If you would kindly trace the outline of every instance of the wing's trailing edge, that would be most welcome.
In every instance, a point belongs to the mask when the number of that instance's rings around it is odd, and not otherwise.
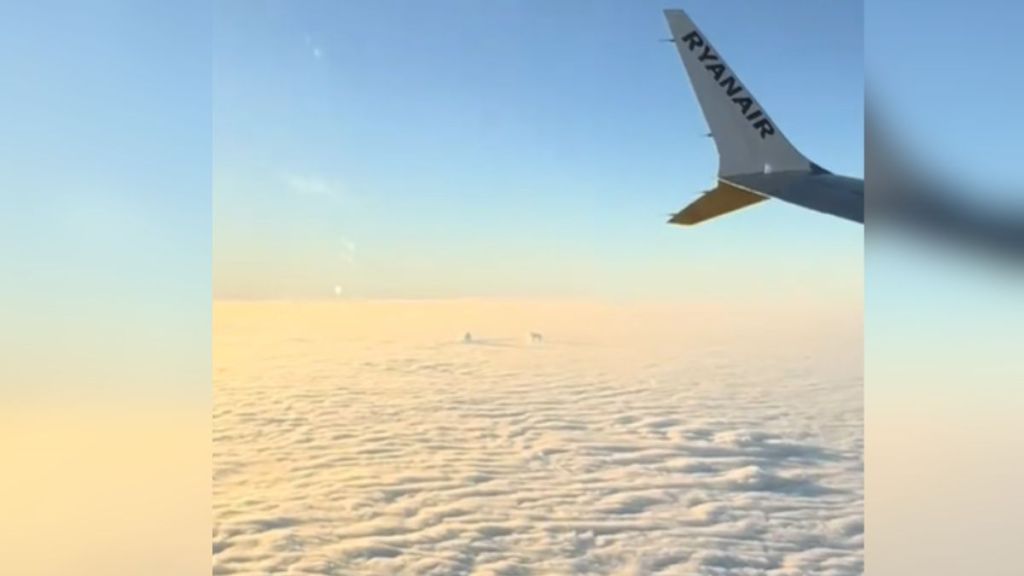
[[[698,199],[673,216],[668,223],[683,225],[693,225],[740,209],[760,202],[769,198],[732,185],[724,180],[720,180],[715,188],[706,192]]]

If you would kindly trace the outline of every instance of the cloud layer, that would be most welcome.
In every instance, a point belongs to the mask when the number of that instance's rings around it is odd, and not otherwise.
[[[214,436],[214,574],[859,574],[863,573],[862,444],[860,349],[845,349],[844,341],[802,342],[799,335],[761,339],[733,330],[667,336],[665,331],[623,328],[622,315],[589,314],[558,322],[529,305],[490,314],[417,309],[431,304],[392,304],[359,313],[355,303],[308,306],[294,309],[252,304],[217,310]],[[544,343],[530,343],[521,326],[527,317],[546,333]],[[459,341],[466,329],[474,329],[475,343]]]

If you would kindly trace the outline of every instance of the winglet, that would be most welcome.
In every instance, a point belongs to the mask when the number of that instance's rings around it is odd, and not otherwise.
[[[734,72],[683,10],[673,9],[664,11],[677,48],[718,150],[720,160],[718,175],[724,177],[745,174],[792,171],[808,172],[813,164],[790,143]]]

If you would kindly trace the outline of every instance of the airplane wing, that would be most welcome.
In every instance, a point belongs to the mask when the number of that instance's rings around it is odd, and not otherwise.
[[[860,218],[856,204],[863,199],[838,188],[850,186],[842,177],[836,177],[807,158],[790,142],[708,39],[683,10],[672,9],[664,11],[675,44],[718,151],[719,163],[716,187],[671,218],[670,224],[695,224],[771,198],[777,198],[809,208],[856,220]],[[808,177],[826,176],[810,182]]]
[[[735,186],[720,179],[714,189],[707,191],[698,199],[679,212],[673,215],[668,223],[684,225],[693,225],[724,214],[735,211],[767,199],[766,197]]]

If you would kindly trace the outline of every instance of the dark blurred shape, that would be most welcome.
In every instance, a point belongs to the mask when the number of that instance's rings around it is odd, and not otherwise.
[[[929,246],[936,248],[964,250],[984,256],[993,261],[1019,266],[1024,263],[1024,205],[997,200],[1003,195],[973,192],[970,184],[961,181],[955,174],[923,169],[903,143],[892,138],[870,98],[867,103],[865,125],[865,174],[867,222],[872,232],[910,233],[940,242]],[[1024,200],[1024,185],[1019,196]]]

